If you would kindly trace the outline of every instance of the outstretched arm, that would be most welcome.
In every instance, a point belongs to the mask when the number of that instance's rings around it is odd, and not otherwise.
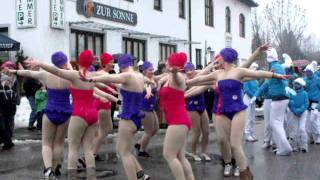
[[[211,81],[213,81],[217,80],[217,71],[213,72],[207,75],[201,75],[190,80],[187,80],[186,82],[187,86],[193,86],[197,84],[197,83],[201,83]]]
[[[270,78],[282,79],[286,79],[287,77],[286,75],[282,75],[271,72],[265,71],[255,71],[243,68],[242,69],[243,76],[242,81],[244,77],[245,78],[252,78],[256,79],[261,78],[265,78],[272,79]]]
[[[200,94],[204,92],[210,88],[210,86],[200,86],[198,87],[193,87],[187,91],[185,93],[185,98],[187,98],[195,96]]]
[[[104,92],[98,88],[95,87],[94,90],[94,94],[97,96],[94,96],[99,98],[99,96],[104,98],[108,100],[113,102],[117,102],[119,99],[109,94]]]
[[[54,66],[43,63],[37,61],[31,60],[26,60],[25,62],[28,67],[40,67],[44,70],[55,75],[65,79],[68,80],[73,81],[77,79],[78,78],[77,73],[78,73],[77,71],[69,70],[60,69]]]
[[[130,78],[130,74],[126,73],[123,73],[119,74],[106,74],[98,76],[92,77],[94,78],[89,79],[89,81],[96,82],[109,83],[113,83],[122,84],[126,83],[129,78]]]
[[[7,69],[6,71],[11,74],[15,74],[19,76],[28,77],[42,81],[44,81],[45,77],[45,72],[43,71],[38,71],[22,70],[17,70]]]

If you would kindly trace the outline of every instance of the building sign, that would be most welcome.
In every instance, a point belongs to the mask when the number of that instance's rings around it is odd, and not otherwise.
[[[36,27],[36,0],[16,0],[16,19],[17,27],[19,28],[23,28]]]
[[[108,20],[126,24],[131,25],[136,25],[137,23],[137,15],[136,13],[117,8],[102,4],[95,2],[91,0],[77,0],[77,12],[80,14],[84,15],[89,18],[94,17]]]
[[[65,10],[64,0],[50,0],[51,2],[50,6],[51,12],[51,26],[52,28],[63,29],[65,28],[65,15],[64,8]]]

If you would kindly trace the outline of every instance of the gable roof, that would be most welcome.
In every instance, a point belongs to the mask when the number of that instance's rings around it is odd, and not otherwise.
[[[257,7],[260,5],[253,0],[239,0],[244,3],[250,7]]]

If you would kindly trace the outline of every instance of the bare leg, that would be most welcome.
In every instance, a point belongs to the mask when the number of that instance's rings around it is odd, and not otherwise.
[[[245,156],[242,145],[242,141],[244,129],[246,122],[246,111],[244,110],[239,112],[233,117],[233,118],[231,126],[231,134],[230,139],[232,151],[232,155],[233,154],[236,161],[240,168],[240,171],[242,171],[246,170],[247,166],[246,156]]]
[[[71,170],[76,169],[77,167],[77,161],[79,154],[79,150],[81,143],[81,141],[86,129],[88,126],[86,122],[81,118],[76,116],[72,116],[69,123],[68,132],[69,149],[68,156],[68,169]]]
[[[131,152],[131,146],[133,139],[133,137],[137,130],[137,128],[133,123],[132,121],[128,120],[120,120],[119,124],[118,139],[116,147],[117,151],[121,157],[122,161],[128,180],[137,180],[137,176],[136,173],[142,169],[140,165],[136,159]]]
[[[66,134],[69,121],[68,121],[63,124],[59,125],[57,128],[56,134],[54,139],[53,154],[53,166],[55,167],[62,162],[63,154],[64,147]]]
[[[182,163],[181,162],[178,158],[178,155],[185,143],[187,135],[187,131],[188,131],[187,127],[183,125],[172,125],[168,127],[165,138],[164,143],[163,151],[163,155],[167,162],[176,180],[186,180],[185,175]]]
[[[84,151],[85,159],[87,168],[95,168],[95,162],[92,149],[92,140],[97,129],[97,124],[94,124],[87,127],[82,138],[82,143]]]
[[[192,140],[191,145],[192,153],[195,154],[197,153],[197,145],[199,141],[201,130],[201,125],[200,121],[201,117],[199,115],[196,111],[188,111],[189,117],[191,118],[192,122]]]
[[[43,115],[42,132],[42,155],[45,168],[53,167],[53,149],[54,139],[56,134],[57,128],[54,124],[50,122],[45,114]]]
[[[231,163],[231,158],[232,158],[230,141],[231,121],[230,119],[223,115],[217,115],[219,116],[215,116],[216,122],[216,128],[218,139],[220,151],[224,160],[225,163]]]
[[[185,155],[185,151],[187,138],[186,138],[183,146],[180,151],[178,155],[178,159],[179,159],[183,167],[184,172],[186,179],[187,180],[193,180],[195,179],[194,176],[192,169],[192,168],[189,162],[186,158]]]
[[[110,110],[100,110],[99,113],[99,124],[98,135],[94,138],[93,143],[93,153],[96,154],[97,154],[100,148],[100,147],[103,143],[106,135],[112,132],[113,127],[111,119],[111,114]]]
[[[151,112],[143,112],[145,113],[145,117],[142,121],[142,124],[144,128],[144,134],[140,140],[137,143],[141,145],[140,150],[141,152],[145,151],[146,148],[149,142],[152,137],[153,136],[154,136],[157,131],[159,127],[158,121],[157,117],[153,111]]]
[[[201,144],[201,153],[205,153],[206,154],[207,152],[207,148],[209,140],[209,118],[207,113],[206,110],[202,113],[200,121],[201,123],[201,131],[202,135]]]

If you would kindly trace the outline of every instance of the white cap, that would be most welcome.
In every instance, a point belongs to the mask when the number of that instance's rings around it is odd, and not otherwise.
[[[252,63],[249,68],[249,69],[256,70],[258,69],[259,65],[256,63]]]
[[[302,86],[306,86],[306,82],[302,79],[304,78],[298,78],[294,80],[294,83],[297,83],[301,85]]]
[[[278,61],[278,56],[277,52],[275,48],[270,48],[267,52],[267,61],[270,63],[276,61]]]
[[[282,55],[284,59],[284,63],[281,65],[285,68],[290,68],[292,65],[292,61],[291,57],[287,54],[284,54]]]
[[[143,65],[144,62],[141,60],[139,60],[137,64],[139,66]]]
[[[305,69],[305,71],[308,70],[312,71],[314,74],[316,72],[318,67],[317,68],[317,63],[318,62],[314,61],[312,62],[308,65],[307,66]]]

